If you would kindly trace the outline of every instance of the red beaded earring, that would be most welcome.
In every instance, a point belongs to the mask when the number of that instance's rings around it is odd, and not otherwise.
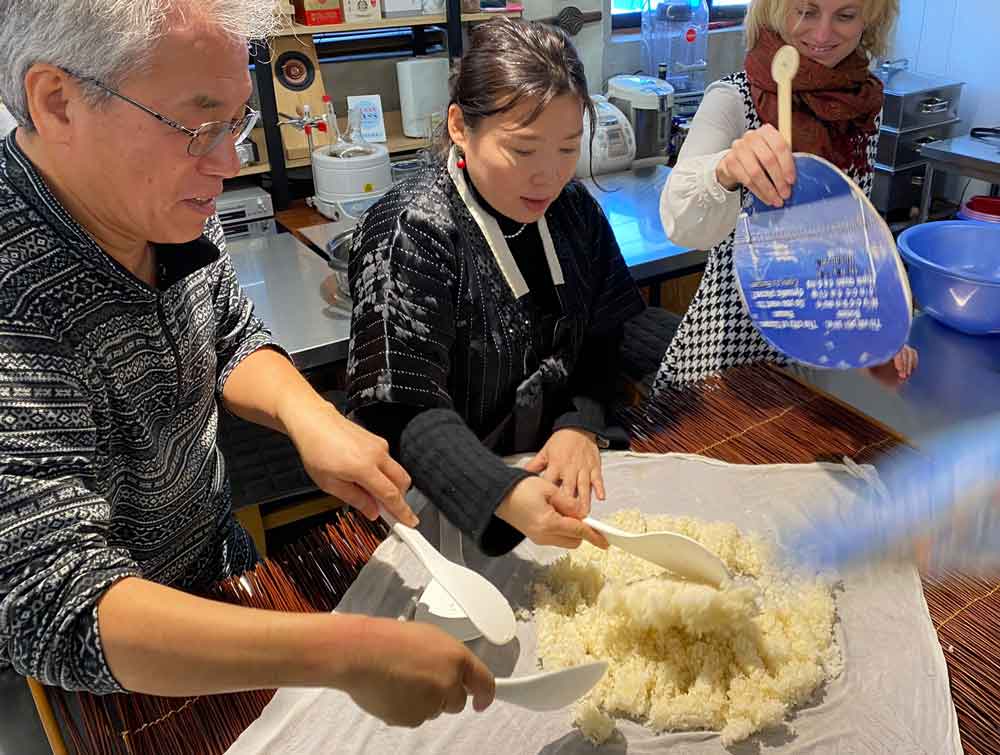
[[[460,169],[464,170],[466,167],[466,161],[464,157],[459,157],[456,163],[457,167]]]

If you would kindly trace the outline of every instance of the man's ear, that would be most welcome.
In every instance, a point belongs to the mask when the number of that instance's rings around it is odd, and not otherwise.
[[[24,79],[28,110],[36,131],[46,142],[65,143],[69,141],[73,115],[84,105],[80,97],[79,83],[63,70],[50,64],[36,63],[29,68]]]

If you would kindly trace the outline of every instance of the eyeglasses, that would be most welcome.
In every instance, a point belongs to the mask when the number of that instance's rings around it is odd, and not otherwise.
[[[204,156],[214,150],[228,134],[234,135],[234,146],[240,144],[246,140],[256,123],[259,116],[258,112],[246,105],[244,115],[232,121],[214,121],[204,123],[192,130],[126,96],[105,85],[97,79],[66,71],[69,75],[98,87],[105,92],[118,98],[140,109],[158,120],[190,137],[187,149],[188,154],[194,157]]]

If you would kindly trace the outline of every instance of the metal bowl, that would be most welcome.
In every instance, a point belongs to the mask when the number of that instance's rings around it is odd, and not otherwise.
[[[353,240],[354,229],[349,229],[338,234],[329,241],[326,248],[328,259],[328,264],[333,271],[339,291],[345,296],[350,296],[350,291],[348,275],[348,267],[351,248]]]
[[[961,332],[976,335],[1000,333],[1000,224],[960,221],[928,222],[909,228],[899,236],[898,244],[901,255],[908,265],[911,290],[922,310],[941,322]]]

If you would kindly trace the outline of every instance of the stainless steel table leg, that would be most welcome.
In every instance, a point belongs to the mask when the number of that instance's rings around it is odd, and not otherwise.
[[[934,169],[930,163],[927,163],[925,171],[921,199],[918,217],[918,222],[922,223],[927,221],[929,213],[932,196]]]

